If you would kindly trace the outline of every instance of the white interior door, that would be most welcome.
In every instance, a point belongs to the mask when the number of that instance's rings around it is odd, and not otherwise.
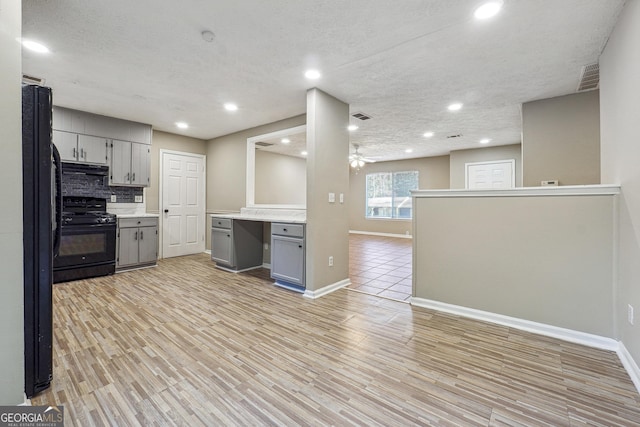
[[[162,257],[166,258],[203,252],[205,248],[205,165],[204,156],[195,154],[161,150],[161,198],[160,202],[162,221]]]
[[[507,189],[515,187],[515,159],[501,161],[489,162],[466,163],[466,189]]]

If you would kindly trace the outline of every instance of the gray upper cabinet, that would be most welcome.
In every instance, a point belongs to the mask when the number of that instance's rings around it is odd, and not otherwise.
[[[53,130],[53,141],[59,151],[63,161],[99,164],[107,164],[108,139],[104,138],[90,136],[68,132]]]
[[[149,145],[142,144],[133,142],[131,145],[131,185],[140,186],[150,186],[150,149]]]
[[[58,150],[63,161],[77,161],[78,157],[77,152],[77,145],[78,135],[75,133],[53,130],[53,142],[56,146]]]
[[[105,138],[91,136],[80,134],[78,136],[78,160],[84,162],[102,164],[107,164],[107,160],[108,140]]]
[[[113,139],[110,145],[110,185],[139,186],[148,186],[150,183],[149,173],[150,167],[150,145],[118,140]]]
[[[130,176],[131,170],[131,147],[132,143],[128,141],[112,140],[110,147],[111,150],[110,155],[110,185],[131,185],[131,180]]]
[[[68,109],[56,106],[53,110],[53,141],[60,152],[63,161],[74,162],[83,162],[110,165],[110,185],[145,187],[150,185],[150,149],[152,130],[150,125]]]
[[[87,113],[80,111],[53,106],[52,125],[53,129],[80,134],[85,134],[85,117]]]

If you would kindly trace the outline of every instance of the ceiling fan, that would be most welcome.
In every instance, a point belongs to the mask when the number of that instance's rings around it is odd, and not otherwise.
[[[349,162],[352,167],[358,170],[363,167],[367,163],[372,163],[376,161],[365,157],[359,152],[359,144],[353,144],[354,149],[354,153],[349,156]]]

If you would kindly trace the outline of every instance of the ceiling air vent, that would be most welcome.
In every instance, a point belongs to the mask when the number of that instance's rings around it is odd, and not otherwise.
[[[22,83],[31,85],[35,85],[44,86],[45,83],[45,79],[31,76],[22,74]]]
[[[599,63],[587,65],[582,67],[581,77],[577,91],[579,92],[591,90],[598,89],[599,85]]]
[[[260,142],[255,142],[255,144],[253,145],[260,147],[268,147],[274,145],[274,144],[266,142],[258,141]]]
[[[363,113],[359,112],[357,113],[352,114],[352,117],[356,118],[360,120],[367,120],[371,119],[371,117]]]
[[[454,138],[458,138],[462,137],[462,134],[456,134],[452,135],[449,135],[445,138],[449,139]]]

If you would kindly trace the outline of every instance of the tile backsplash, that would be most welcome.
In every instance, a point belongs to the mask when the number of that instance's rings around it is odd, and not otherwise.
[[[62,192],[63,196],[81,196],[103,198],[110,202],[110,196],[115,194],[117,203],[135,203],[135,196],[143,196],[143,188],[139,187],[108,186],[108,177],[97,176],[93,175],[69,174],[62,174]]]

